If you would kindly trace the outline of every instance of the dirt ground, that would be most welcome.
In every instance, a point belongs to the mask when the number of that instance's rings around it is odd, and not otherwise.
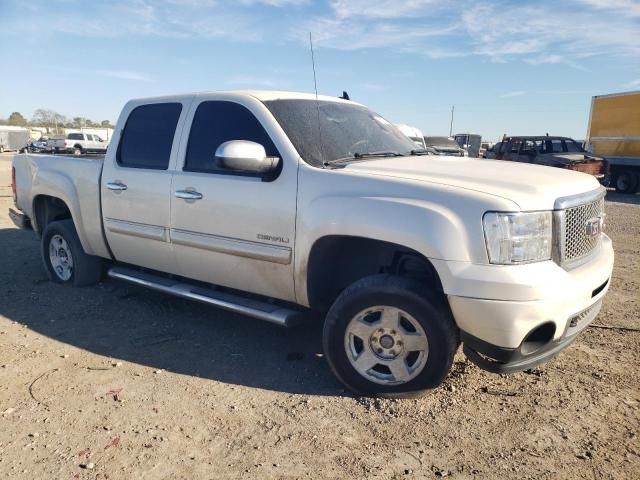
[[[10,155],[0,155],[0,462],[0,477],[29,479],[294,478],[546,478],[640,478],[640,332],[589,327],[571,347],[542,369],[506,376],[484,373],[458,353],[453,371],[444,385],[421,399],[410,400],[362,399],[346,393],[330,372],[321,353],[321,324],[289,330],[113,281],[80,290],[48,282],[39,257],[39,244],[32,232],[15,230],[6,212],[12,204],[10,185]],[[612,285],[596,324],[640,328],[640,197],[609,195],[607,224],[617,255]]]

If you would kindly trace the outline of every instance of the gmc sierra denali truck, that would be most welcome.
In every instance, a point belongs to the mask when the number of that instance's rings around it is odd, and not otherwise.
[[[358,103],[336,98],[293,93],[253,91],[191,94],[129,101],[123,109],[104,161],[20,154],[13,161],[15,205],[10,214],[18,226],[32,227],[41,239],[41,258],[52,281],[78,286],[99,282],[105,273],[110,277],[287,326],[319,313],[324,317],[323,343],[328,364],[342,383],[357,394],[413,395],[440,384],[447,375],[460,342],[469,360],[490,371],[504,373],[526,370],[546,361],[569,345],[597,315],[609,285],[614,256],[611,241],[603,231],[605,191],[591,175],[539,166],[447,156],[426,156],[389,121]]]

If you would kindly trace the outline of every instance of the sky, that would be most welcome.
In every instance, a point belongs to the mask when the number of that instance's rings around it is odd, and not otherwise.
[[[541,0],[535,1],[467,0],[95,0],[0,0],[0,117],[6,118],[15,110],[30,118],[36,108],[50,108],[66,116],[115,121],[123,104],[131,98],[198,91],[238,89],[271,89],[313,92],[314,86],[309,44],[310,31],[314,42],[318,90],[320,94],[340,95],[345,89],[353,100],[363,103],[393,122],[417,126],[427,135],[448,135],[451,107],[455,105],[453,133],[472,132],[494,141],[503,135],[566,135],[582,140],[586,134],[591,96],[640,89],[640,0]]]

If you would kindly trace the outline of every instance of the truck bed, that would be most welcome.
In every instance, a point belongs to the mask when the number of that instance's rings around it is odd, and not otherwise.
[[[85,157],[33,154],[19,154],[14,157],[13,164],[15,171],[17,200],[15,205],[30,218],[35,230],[40,232],[34,210],[39,197],[48,196],[63,200],[71,213],[81,242],[86,253],[106,257],[110,257],[102,232],[100,197],[100,178],[104,159],[95,156]]]

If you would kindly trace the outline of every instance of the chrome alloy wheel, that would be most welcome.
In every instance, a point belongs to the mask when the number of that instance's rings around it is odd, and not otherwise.
[[[375,306],[364,310],[351,319],[345,331],[344,345],[348,359],[357,372],[369,381],[384,385],[396,385],[405,383],[416,377],[424,368],[427,362],[429,347],[428,340],[423,328],[415,318],[403,310],[388,306]]]
[[[51,266],[57,277],[64,281],[68,281],[71,277],[73,273],[73,259],[71,251],[67,242],[62,236],[57,234],[52,236],[49,242],[49,257]]]

